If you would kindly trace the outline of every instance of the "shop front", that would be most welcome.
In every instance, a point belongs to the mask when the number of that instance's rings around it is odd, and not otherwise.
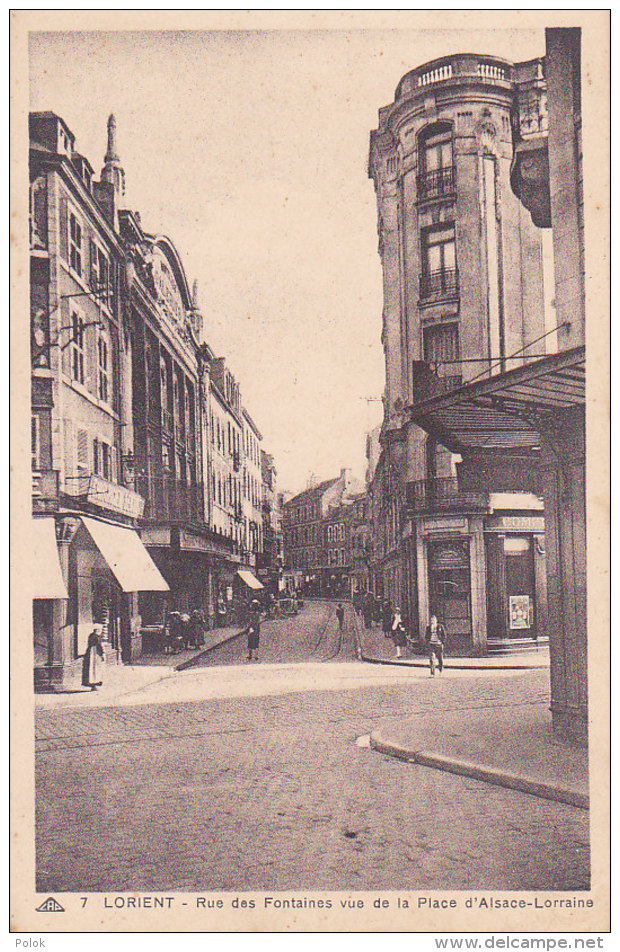
[[[47,544],[49,549],[52,526],[55,557],[66,591],[65,598],[46,605],[45,599],[35,598],[33,602],[35,657],[35,684],[51,687],[72,687],[80,682],[82,657],[86,649],[89,635],[95,626],[99,627],[107,663],[129,662],[141,653],[138,593],[145,590],[166,591],[168,587],[134,529],[76,513],[62,513],[46,527]],[[46,567],[53,563],[51,550],[45,557]]]
[[[547,598],[544,520],[543,516],[495,516],[488,519],[485,528],[485,544],[487,556],[488,594],[488,643],[491,650],[524,646],[528,643],[539,644],[547,641]]]

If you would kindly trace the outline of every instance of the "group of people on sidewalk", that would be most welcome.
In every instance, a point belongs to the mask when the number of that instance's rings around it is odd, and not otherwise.
[[[380,624],[385,637],[392,639],[395,649],[395,658],[401,658],[403,650],[410,642],[405,624],[399,607],[393,607],[388,599],[382,600],[371,592],[354,594],[353,602],[356,612],[363,617],[366,630],[371,630],[374,621]],[[442,673],[443,669],[444,648],[446,636],[445,628],[433,613],[425,630],[425,646],[428,654],[431,676],[434,676],[436,668]]]

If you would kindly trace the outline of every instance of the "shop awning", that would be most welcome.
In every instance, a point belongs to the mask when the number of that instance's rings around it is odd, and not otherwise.
[[[61,569],[55,531],[55,522],[53,518],[41,518],[31,520],[31,527],[29,537],[31,541],[32,563],[34,570],[30,573],[32,597],[36,599],[51,599],[68,598],[68,594]]]
[[[472,384],[467,384],[447,395],[433,398],[408,408],[409,418],[428,432],[451,451],[461,453],[476,450],[507,450],[536,451],[541,444],[537,424],[544,414],[585,404],[585,348],[578,347],[570,350],[538,359],[528,364]]]
[[[257,590],[263,589],[264,587],[256,577],[249,571],[240,569],[237,572],[238,575],[247,586],[252,589]]]
[[[134,530],[101,522],[87,517],[82,517],[82,521],[98,549],[123,591],[129,592],[144,591],[168,591],[169,587],[138,535]]]

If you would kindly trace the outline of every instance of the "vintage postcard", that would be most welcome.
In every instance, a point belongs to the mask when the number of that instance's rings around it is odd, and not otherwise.
[[[610,929],[609,862],[609,11],[471,12],[15,11],[11,16],[12,840],[11,929],[19,932],[301,932],[522,933],[522,949],[530,933],[605,933]]]

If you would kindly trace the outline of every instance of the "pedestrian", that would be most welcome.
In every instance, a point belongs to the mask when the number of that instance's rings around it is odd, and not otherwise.
[[[437,659],[439,672],[443,673],[443,661],[444,643],[446,635],[445,629],[443,625],[439,623],[435,615],[431,615],[430,622],[426,628],[425,639],[429,656],[430,672],[430,676],[435,676],[435,658]]]
[[[396,657],[399,658],[402,656],[402,648],[406,646],[407,642],[406,637],[406,631],[402,621],[402,617],[399,608],[397,607],[394,612],[392,623],[392,636],[396,651]]]
[[[383,601],[382,612],[382,629],[385,638],[390,638],[392,629],[393,617],[392,607],[389,600],[387,599]]]
[[[90,687],[91,691],[96,691],[98,687],[102,685],[103,665],[105,658],[103,647],[101,643],[101,626],[94,626],[93,630],[90,634],[88,639],[86,651],[84,655],[82,669],[82,684],[86,687]]]
[[[202,611],[199,609],[194,609],[191,614],[189,629],[189,638],[191,646],[195,648],[201,647],[204,643],[204,617]]]
[[[251,604],[248,627],[246,629],[248,641],[248,661],[251,662],[253,660],[258,661],[258,655],[260,639],[260,618],[259,603],[255,598]]]
[[[364,620],[365,629],[369,630],[371,628],[372,614],[372,594],[369,592],[367,592],[363,600],[362,609]]]
[[[345,611],[343,604],[340,602],[336,610],[336,615],[338,620],[339,626],[339,630],[343,632],[343,625],[344,621]]]

